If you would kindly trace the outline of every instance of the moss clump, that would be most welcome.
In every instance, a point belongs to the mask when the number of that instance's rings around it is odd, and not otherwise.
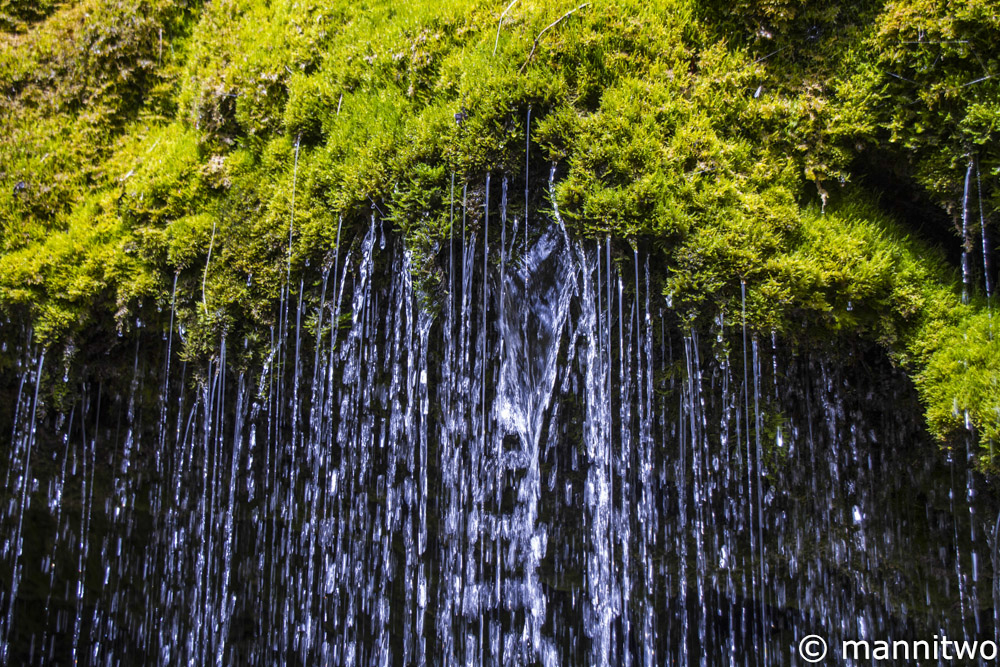
[[[959,220],[965,196],[965,174],[971,159],[986,174],[994,175],[1000,166],[998,101],[1000,97],[1000,79],[995,78],[998,62],[997,42],[1000,37],[1000,17],[991,3],[976,0],[947,3],[921,0],[917,2],[890,2],[879,17],[869,41],[876,55],[875,64],[879,71],[879,116],[891,142],[902,150],[920,182]],[[988,176],[979,186],[985,186],[984,198],[996,197],[995,178]],[[994,206],[987,205],[987,212],[992,215]]]
[[[970,421],[988,452],[998,433],[995,383],[1000,371],[987,303],[975,294],[963,304],[947,261],[911,234],[919,220],[893,221],[864,182],[865,164],[886,164],[951,215],[948,225],[966,232],[951,245],[969,250],[971,234],[992,225],[1000,202],[996,197],[996,20],[985,3],[818,3],[806,0],[740,1],[738,14],[710,0],[531,5],[489,2],[335,3],[245,0],[208,3],[85,0],[49,5],[1,4],[0,79],[0,157],[0,307],[11,317],[26,317],[46,343],[70,342],[98,329],[125,331],[143,314],[174,304],[189,356],[209,354],[222,334],[255,340],[270,323],[289,268],[306,284],[368,225],[374,212],[403,233],[423,284],[434,287],[441,244],[458,220],[481,232],[488,173],[495,207],[498,182],[532,182],[526,203],[519,186],[509,188],[511,210],[529,208],[536,226],[553,199],[575,234],[645,245],[659,258],[663,296],[691,326],[718,316],[798,340],[857,335],[877,340],[914,375],[933,430],[944,439]],[[464,190],[465,216],[451,214]],[[974,198],[964,185],[976,173]]]
[[[31,28],[33,24],[52,14],[61,3],[57,0],[1,0],[0,5],[0,30],[10,33],[24,32]]]

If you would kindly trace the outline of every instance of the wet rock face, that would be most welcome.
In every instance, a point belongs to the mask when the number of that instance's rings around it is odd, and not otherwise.
[[[706,656],[709,664],[788,664],[797,639],[812,632],[835,639],[919,637],[939,631],[993,639],[992,530],[997,505],[994,493],[968,466],[968,451],[939,452],[926,435],[911,384],[874,349],[792,349],[726,321],[700,331],[683,331],[651,283],[645,252],[623,256],[604,242],[576,241],[557,222],[530,240],[504,226],[499,236],[451,238],[441,257],[442,298],[430,305],[414,290],[407,252],[374,221],[360,243],[325,270],[318,294],[295,294],[283,301],[265,361],[250,368],[229,363],[241,341],[220,340],[215,359],[205,364],[180,360],[177,330],[120,344],[101,372],[79,372],[60,407],[49,402],[46,382],[58,384],[59,362],[25,345],[11,385],[10,446],[3,450],[0,634],[4,662],[21,663],[248,664],[685,664]]]

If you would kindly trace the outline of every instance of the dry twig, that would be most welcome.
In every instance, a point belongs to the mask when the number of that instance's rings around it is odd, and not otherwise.
[[[499,38],[503,20],[506,15],[513,6],[518,0],[512,0],[506,8],[502,13],[498,22],[497,32],[493,56],[495,56],[497,51]]]
[[[530,53],[527,59],[518,72],[523,72],[527,65],[531,60],[540,41],[543,35],[562,21],[574,13],[590,5],[590,3],[586,2],[571,10],[546,27],[536,36]]]

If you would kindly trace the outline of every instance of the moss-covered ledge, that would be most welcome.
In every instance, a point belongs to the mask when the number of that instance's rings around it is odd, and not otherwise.
[[[47,4],[35,14],[14,2],[0,42],[0,306],[7,317],[29,322],[41,344],[63,345],[130,329],[139,317],[149,326],[167,326],[167,312],[184,328],[187,357],[209,356],[223,331],[263,343],[291,264],[295,285],[317,281],[317,269],[359,238],[374,211],[404,234],[427,292],[434,293],[441,249],[465,201],[469,228],[482,226],[487,173],[495,189],[507,179],[511,216],[528,208],[532,229],[547,224],[553,196],[574,235],[641,245],[653,254],[664,300],[686,321],[742,322],[744,306],[749,327],[806,344],[819,338],[861,337],[878,342],[909,371],[925,405],[930,428],[944,442],[969,426],[980,438],[983,466],[990,469],[1000,433],[1000,359],[982,266],[992,252],[978,253],[981,232],[995,230],[999,82],[977,72],[996,64],[1000,27],[983,3],[742,1],[738,15],[709,0],[604,3],[456,2],[367,3],[237,0],[204,3],[79,1]],[[876,149],[901,177],[946,214],[942,250],[915,234],[923,220],[895,219],[861,169]],[[970,260],[966,279],[946,254],[964,249]]]

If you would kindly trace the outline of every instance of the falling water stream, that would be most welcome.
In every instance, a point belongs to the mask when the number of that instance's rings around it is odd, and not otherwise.
[[[186,363],[179,354],[184,334],[172,315],[162,336],[142,325],[114,346],[117,371],[66,374],[64,408],[48,404],[42,381],[63,371],[26,333],[5,322],[13,363],[0,526],[0,658],[4,664],[631,665],[801,665],[795,641],[813,632],[829,639],[927,638],[936,633],[994,638],[994,491],[969,465],[974,447],[942,453],[925,435],[910,383],[873,348],[797,349],[719,316],[713,325],[685,329],[655,285],[655,261],[643,249],[569,236],[556,210],[528,233],[528,205],[508,233],[507,178],[487,181],[483,225],[466,225],[467,188],[450,213],[460,227],[439,251],[442,288],[433,297],[420,293],[406,247],[374,213],[364,233],[317,273],[315,285],[290,275],[267,351],[256,364],[230,362],[249,342],[220,338],[212,360]]]

